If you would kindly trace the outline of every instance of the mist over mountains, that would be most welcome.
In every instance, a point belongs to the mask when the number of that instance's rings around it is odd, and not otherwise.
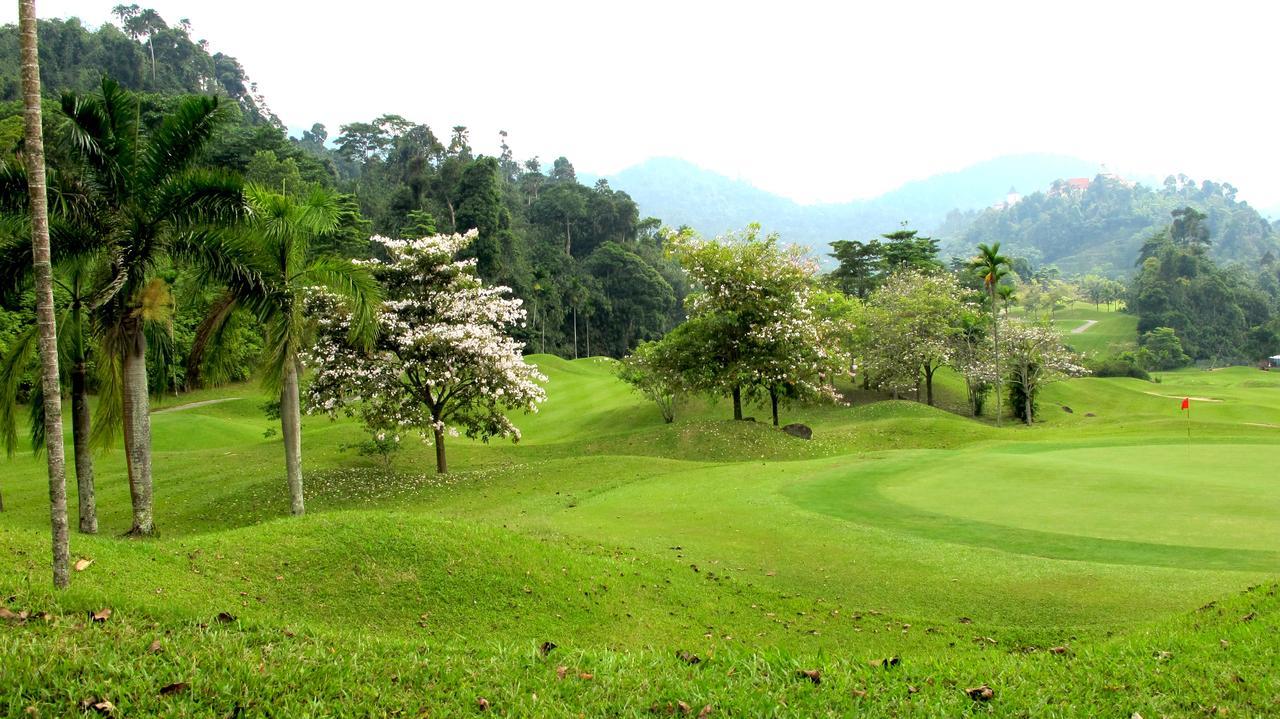
[[[842,239],[865,239],[897,228],[902,221],[927,233],[939,229],[950,211],[980,209],[1004,201],[1011,188],[1023,194],[1047,189],[1053,180],[1070,177],[1092,177],[1100,170],[1097,164],[1077,158],[1050,154],[1025,154],[995,158],[960,170],[910,182],[875,198],[850,202],[804,205],[755,187],[744,181],[730,178],[676,158],[655,158],[605,177],[613,188],[626,191],[638,204],[642,214],[658,217],[671,226],[688,225],[710,237],[745,226],[749,222],[760,222],[767,231],[777,231],[787,240],[825,252],[830,241]],[[598,178],[581,175],[587,184]]]

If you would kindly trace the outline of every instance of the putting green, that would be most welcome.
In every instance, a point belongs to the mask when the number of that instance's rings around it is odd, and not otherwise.
[[[960,453],[917,452],[909,458],[891,459],[829,472],[788,491],[803,508],[856,521],[899,529],[933,538],[1052,558],[1192,568],[1280,570],[1280,481],[1272,469],[1280,463],[1280,446],[1217,444],[1081,447],[1017,444]]]

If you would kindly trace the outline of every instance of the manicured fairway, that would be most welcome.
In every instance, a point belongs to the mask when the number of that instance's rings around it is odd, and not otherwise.
[[[806,443],[759,423],[725,421],[726,406],[699,400],[686,403],[673,426],[612,376],[611,362],[534,357],[550,377],[548,402],[537,416],[516,417],[525,434],[519,445],[452,441],[453,476],[434,476],[431,447],[411,441],[390,466],[339,449],[362,435],[350,422],[311,417],[303,422],[309,516],[289,519],[278,443],[256,387],[237,386],[164,401],[171,404],[231,399],[154,415],[159,539],[127,541],[128,499],[119,452],[98,458],[102,535],[72,537],[72,554],[95,560],[64,594],[48,590],[44,464],[28,455],[7,462],[0,483],[7,506],[0,523],[0,605],[50,613],[48,621],[0,624],[0,715],[75,716],[84,697],[109,697],[124,715],[470,716],[482,697],[506,716],[649,716],[712,707],[712,716],[842,716],[846,715],[1157,716],[1265,716],[1279,709],[1280,601],[1272,584],[1280,572],[1280,375],[1248,369],[1167,373],[1159,384],[1126,379],[1080,379],[1053,386],[1042,399],[1043,423],[1001,427],[905,401],[784,409],[784,419],[813,425],[815,440]],[[938,382],[942,403],[962,407],[955,379],[943,374]],[[995,701],[976,704],[962,689],[986,682],[997,689]],[[85,625],[85,611],[113,607],[108,623]],[[191,690],[161,696],[158,688],[179,680]],[[1194,399],[1190,423],[1176,405],[1189,394]],[[821,667],[820,687],[795,672]],[[869,664],[898,655],[901,668]]]

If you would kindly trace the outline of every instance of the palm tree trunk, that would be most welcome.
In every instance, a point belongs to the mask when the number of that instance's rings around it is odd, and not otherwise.
[[[37,42],[37,21],[34,0],[19,0],[22,79],[25,123],[24,155],[28,177],[32,227],[33,256],[41,364],[41,383],[43,392],[46,451],[49,481],[53,571],[54,587],[65,588],[69,583],[69,537],[65,477],[65,460],[61,419],[61,403],[48,219],[42,125],[41,97]]]
[[[152,497],[151,441],[146,360],[146,340],[141,328],[135,320],[129,329],[122,364],[122,390],[126,428],[125,436],[126,456],[129,467],[129,482],[133,513],[133,525],[129,534],[137,536],[148,536],[154,533]]]
[[[998,328],[998,313],[996,308],[995,291],[994,282],[991,286],[992,305],[994,360],[996,373],[995,386],[995,392],[997,405],[996,414],[996,424],[998,428],[1001,424],[1002,402],[999,341]]]
[[[73,441],[78,492],[79,532],[87,534],[96,534],[98,530],[96,510],[94,467],[89,444],[91,432],[91,412],[89,407],[86,376],[87,370],[85,361],[77,361],[74,365],[71,374],[71,386]]]
[[[437,474],[445,474],[448,472],[443,430],[437,426],[433,428],[437,469]]]
[[[286,366],[281,399],[281,421],[287,479],[291,498],[291,510],[293,515],[299,516],[305,513],[301,464],[300,424],[300,399],[298,369],[295,362],[289,361]]]

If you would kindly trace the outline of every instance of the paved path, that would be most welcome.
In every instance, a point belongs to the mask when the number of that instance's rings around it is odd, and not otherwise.
[[[194,402],[156,410],[151,414],[160,414],[187,410],[210,405],[239,400],[239,397],[231,397]]]
[[[1098,320],[1086,320],[1084,324],[1072,330],[1072,334],[1080,334],[1084,332],[1094,325],[1097,324]]]

